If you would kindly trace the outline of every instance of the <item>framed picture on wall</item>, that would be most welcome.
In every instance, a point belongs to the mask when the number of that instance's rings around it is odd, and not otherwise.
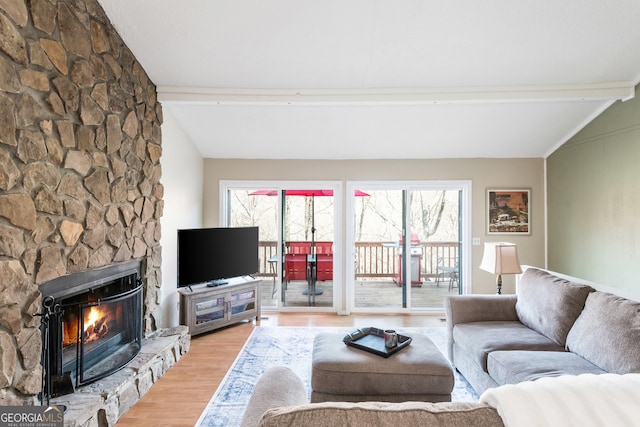
[[[530,234],[530,195],[531,191],[528,189],[487,189],[487,234],[512,234],[526,235]]]

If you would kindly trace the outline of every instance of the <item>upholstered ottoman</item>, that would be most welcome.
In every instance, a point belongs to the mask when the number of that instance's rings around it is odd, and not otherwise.
[[[454,375],[450,363],[427,336],[420,334],[411,334],[412,342],[405,348],[386,358],[344,344],[340,334],[320,333],[315,337],[312,357],[311,402],[338,401],[383,401],[392,402],[415,401],[444,402],[451,401],[451,395],[454,385]]]

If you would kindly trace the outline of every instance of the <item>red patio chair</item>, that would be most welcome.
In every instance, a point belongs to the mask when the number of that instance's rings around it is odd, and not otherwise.
[[[306,280],[307,254],[285,254],[285,282],[287,283],[291,281],[298,280]]]
[[[317,280],[322,281],[333,280],[333,254],[323,254],[319,253],[316,255],[317,269]]]

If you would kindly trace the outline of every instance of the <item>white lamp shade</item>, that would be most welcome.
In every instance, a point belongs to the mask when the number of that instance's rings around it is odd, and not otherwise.
[[[517,247],[514,243],[500,242],[490,242],[484,244],[484,252],[482,261],[479,268],[494,274],[518,274],[522,272],[518,258]]]

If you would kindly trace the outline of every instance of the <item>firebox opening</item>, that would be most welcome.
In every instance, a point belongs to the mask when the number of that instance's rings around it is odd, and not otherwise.
[[[45,371],[43,386],[44,397],[54,397],[73,392],[73,387],[67,386],[68,381],[75,387],[85,385],[105,377],[124,367],[140,352],[142,344],[142,297],[143,285],[139,275],[139,262],[138,268],[130,269],[117,266],[98,272],[90,272],[88,282],[74,276],[69,280],[60,279],[44,288],[54,290],[47,295],[43,290],[44,302],[43,312],[47,320],[44,334],[43,358]]]

